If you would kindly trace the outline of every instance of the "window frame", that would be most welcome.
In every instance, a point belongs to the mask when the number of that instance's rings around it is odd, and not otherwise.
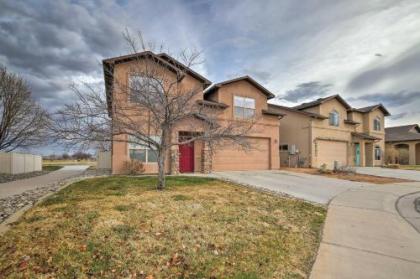
[[[157,149],[155,149],[151,146],[145,143],[143,144],[139,141],[141,140],[137,140],[139,142],[137,143],[133,143],[129,142],[128,147],[128,151],[129,159],[132,160],[136,160],[138,159],[133,159],[131,156],[132,150],[144,150],[145,152],[145,161],[138,160],[138,162],[139,161],[146,164],[157,164],[158,162]],[[156,161],[154,162],[155,161],[150,162],[149,159],[149,152],[155,152]],[[150,137],[154,137],[155,142],[156,141],[160,141],[161,136],[148,136]],[[129,140],[131,141],[130,137]],[[132,140],[135,141],[137,141],[136,140]]]
[[[382,127],[381,129],[382,124],[381,126],[381,121],[380,117],[375,117],[373,121],[373,130],[377,131],[381,131]]]
[[[287,151],[288,153],[289,149],[289,145],[287,144],[280,144],[279,147],[280,151],[286,152]],[[287,148],[284,148],[285,147]]]
[[[233,113],[234,119],[248,120],[253,119],[256,117],[256,99],[254,98],[237,95],[233,95]],[[244,103],[241,105],[237,105],[236,101],[238,101]],[[246,112],[251,112],[253,113],[247,116],[246,117]],[[247,100],[251,102],[252,104],[251,106],[247,104]],[[238,109],[243,112],[238,114],[237,108]]]
[[[328,117],[329,122],[329,126],[332,126],[339,127],[340,121],[340,115],[338,111],[334,109],[335,110],[332,110],[329,114],[329,119]]]
[[[382,160],[382,150],[380,146],[375,146],[374,151],[374,157],[375,161],[379,161]]]
[[[135,78],[148,79],[152,82],[150,83],[157,82],[155,78],[145,76],[144,74],[138,73],[129,73],[128,76],[128,88],[129,90],[127,98],[128,98],[128,102],[131,103],[136,104],[134,103],[139,103],[134,97],[133,99],[134,94],[133,93],[132,78],[137,77]],[[157,84],[156,86],[158,86]]]

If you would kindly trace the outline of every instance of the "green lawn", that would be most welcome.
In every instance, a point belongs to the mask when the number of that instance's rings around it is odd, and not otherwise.
[[[60,169],[64,166],[58,165],[43,165],[42,168],[43,171],[55,171]]]
[[[221,181],[195,177],[168,177],[168,188],[162,192],[155,191],[156,178],[152,177],[109,177],[85,180],[71,185],[30,210],[0,240],[0,277],[85,278],[91,277],[112,278],[211,278],[304,278],[309,274],[320,240],[320,231],[326,215],[325,208],[297,200],[275,196]]]
[[[399,167],[400,169],[415,170],[420,171],[420,165],[400,165]]]

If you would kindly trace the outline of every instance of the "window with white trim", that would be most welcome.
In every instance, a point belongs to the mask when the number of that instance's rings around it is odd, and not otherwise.
[[[329,114],[329,125],[332,126],[337,126],[338,128],[339,124],[339,113],[335,110],[334,110],[330,113]]]
[[[382,152],[380,147],[379,146],[375,146],[374,153],[375,160],[381,160]]]
[[[376,117],[373,122],[373,127],[375,131],[381,131],[381,119],[378,117]]]
[[[134,137],[130,136],[129,139],[129,155],[131,160],[137,160],[146,163],[156,163],[158,158],[157,159],[158,156],[156,148],[145,142],[134,138]],[[150,136],[151,139],[157,142],[161,141],[160,140],[160,136]]]
[[[148,77],[138,74],[131,74],[129,77],[129,101],[133,103],[151,102],[152,103],[160,97],[162,90],[160,82],[156,79]]]
[[[240,119],[250,119],[255,117],[255,99],[246,97],[234,96],[234,117]]]

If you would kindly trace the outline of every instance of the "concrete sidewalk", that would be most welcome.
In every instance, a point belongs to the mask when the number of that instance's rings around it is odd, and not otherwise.
[[[350,189],[340,194],[331,201],[329,207],[321,244],[318,253],[310,278],[416,278],[420,278],[420,234],[400,215],[396,208],[396,203],[401,196],[420,191],[420,182],[393,185],[377,185],[355,189]]]
[[[356,170],[357,173],[371,175],[377,176],[388,177],[404,179],[415,181],[420,181],[420,171],[413,170],[393,169],[389,168],[373,167],[357,167]]]
[[[58,182],[73,176],[80,175],[84,171],[90,166],[80,165],[75,165],[73,166],[65,166],[61,169],[44,175],[4,183],[0,183],[0,199],[23,193],[24,192],[48,185],[54,183]]]

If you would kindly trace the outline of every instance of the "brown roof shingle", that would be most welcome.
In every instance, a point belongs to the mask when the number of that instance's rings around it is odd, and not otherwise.
[[[385,128],[385,141],[387,142],[408,141],[412,141],[419,140],[420,142],[420,128],[418,124],[413,124],[409,125],[400,126]]]

